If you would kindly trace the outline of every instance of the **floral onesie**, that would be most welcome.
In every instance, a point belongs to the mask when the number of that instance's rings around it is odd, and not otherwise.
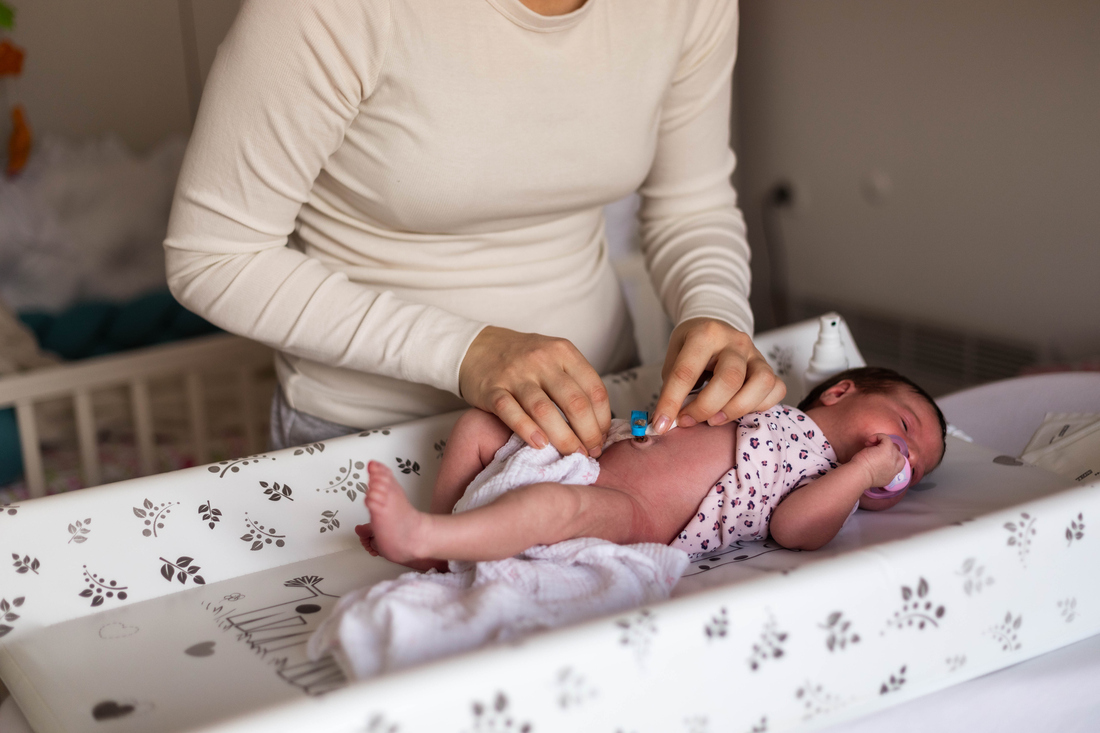
[[[796,408],[780,405],[768,411],[751,413],[740,418],[736,433],[734,467],[713,486],[701,503],[696,513],[670,545],[697,556],[722,549],[734,542],[766,539],[771,513],[787,494],[837,467],[836,453],[812,418]]]

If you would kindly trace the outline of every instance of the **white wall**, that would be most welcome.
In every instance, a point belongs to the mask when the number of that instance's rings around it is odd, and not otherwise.
[[[1081,0],[742,0],[741,54],[738,62],[741,192],[756,252],[761,252],[759,202],[767,188],[782,177],[793,181],[800,201],[783,222],[794,296],[852,304],[874,311],[1035,343],[1068,357],[1100,353],[1100,49],[1100,1]],[[871,204],[860,190],[868,176],[877,173],[892,189],[881,204]],[[760,258],[756,282],[762,286],[767,264]]]
[[[39,133],[48,132],[80,139],[114,132],[137,150],[145,150],[171,134],[189,133],[193,112],[189,86],[195,75],[190,67],[195,67],[202,78],[209,69],[217,46],[236,13],[240,0],[13,0],[18,12],[14,40],[28,52],[19,88],[33,128]]]

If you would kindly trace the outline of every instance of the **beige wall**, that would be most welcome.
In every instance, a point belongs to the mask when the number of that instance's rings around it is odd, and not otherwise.
[[[783,219],[794,296],[851,303],[871,310],[1031,342],[1067,356],[1100,353],[1100,306],[1095,301],[1100,265],[1100,1],[1077,0],[742,0],[742,47],[737,74],[738,180],[757,256],[756,303],[766,302],[766,262],[760,242],[759,202],[766,189],[782,177],[794,182],[799,200],[797,211]],[[29,50],[22,92],[35,128],[79,138],[113,131],[141,150],[170,134],[188,132],[197,91],[240,0],[18,0],[17,40]],[[871,204],[862,190],[870,175],[887,182],[885,199]]]
[[[1087,0],[742,0],[741,56],[738,63],[741,187],[754,247],[760,253],[760,198],[775,181],[786,177],[796,185],[796,210],[782,218],[794,296],[855,304],[869,310],[1035,343],[1065,357],[1100,353],[1100,55],[1100,2]],[[875,204],[862,192],[871,176],[889,191]],[[767,274],[763,256],[756,269]]]
[[[16,41],[27,50],[27,60],[19,88],[34,129],[80,139],[113,132],[137,149],[146,149],[169,135],[189,132],[193,113],[189,84],[209,70],[216,48],[240,5],[238,0],[15,0],[17,11]]]

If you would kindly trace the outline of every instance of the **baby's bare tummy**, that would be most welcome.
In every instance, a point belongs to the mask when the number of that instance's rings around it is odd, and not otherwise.
[[[675,429],[663,436],[648,437],[643,441],[624,440],[609,447],[598,460],[601,468],[596,485],[620,491],[633,497],[654,529],[653,541],[670,542],[693,515],[711,488],[734,464],[734,443],[736,423],[716,427],[706,425]]]

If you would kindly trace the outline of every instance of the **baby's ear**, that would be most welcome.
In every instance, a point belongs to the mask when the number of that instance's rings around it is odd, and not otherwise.
[[[855,393],[857,389],[854,382],[850,379],[845,379],[830,387],[821,394],[818,401],[825,406],[832,406],[847,396]]]

